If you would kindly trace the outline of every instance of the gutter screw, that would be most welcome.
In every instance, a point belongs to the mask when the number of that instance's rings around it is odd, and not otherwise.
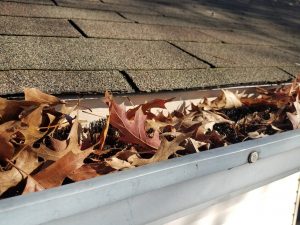
[[[250,163],[254,163],[258,160],[259,156],[258,152],[254,151],[255,152],[251,152],[248,157],[248,162]]]

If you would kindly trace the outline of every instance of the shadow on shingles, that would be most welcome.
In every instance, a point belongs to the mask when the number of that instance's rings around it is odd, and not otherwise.
[[[222,0],[154,0],[150,2],[147,0],[139,0],[138,2],[138,6],[148,8],[159,13],[163,16],[173,18],[175,21],[182,22],[193,25],[198,25],[202,26],[206,29],[229,29],[244,30],[249,32],[267,37],[280,42],[278,45],[296,45],[300,46],[300,4],[299,0],[230,0],[232,1]],[[136,1],[127,1],[127,5],[133,2],[137,3]]]

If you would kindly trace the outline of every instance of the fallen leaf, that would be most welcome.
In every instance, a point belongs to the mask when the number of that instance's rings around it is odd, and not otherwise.
[[[116,171],[117,170],[113,168],[106,164],[108,163],[105,162],[98,162],[100,163],[96,163],[86,164],[75,170],[70,174],[67,176],[74,181],[79,181],[88,179],[92,178],[106,174]]]
[[[105,160],[106,163],[113,168],[117,170],[120,170],[130,168],[134,168],[134,166],[133,166],[128,162],[115,157],[111,157],[113,158],[109,158]]]
[[[138,157],[137,155],[133,155],[128,158],[128,161],[134,166],[139,166],[157,162],[161,161],[166,160],[172,155],[176,153],[176,152],[180,150],[184,150],[184,147],[180,146],[180,142],[181,143],[191,135],[189,134],[181,134],[174,138],[173,140],[169,142],[166,138],[162,137],[162,141],[160,146],[155,154],[150,159],[146,159]]]
[[[294,103],[293,102],[295,109],[296,109],[295,114],[293,114],[289,112],[287,112],[287,115],[293,126],[293,129],[297,129],[300,128],[300,106],[298,96],[296,100]]]
[[[21,119],[21,123],[25,125],[21,126],[24,127],[19,131],[24,135],[25,139],[25,143],[23,144],[30,145],[36,141],[41,138],[46,134],[47,130],[43,132],[40,131],[40,126],[42,122],[42,115],[44,108],[48,106],[49,105],[46,105],[42,104],[35,109],[30,112],[26,115],[24,115]]]
[[[24,91],[25,96],[25,100],[28,101],[35,102],[40,104],[44,104],[55,105],[64,103],[60,100],[60,99],[56,97],[45,93],[35,88],[25,88]]]
[[[40,165],[40,164],[37,157],[35,153],[31,151],[29,147],[28,147],[22,151],[16,160],[15,166],[18,168],[12,167],[10,170],[6,171],[0,172],[0,182],[1,180],[0,187],[0,195],[4,192],[11,187],[15,186],[23,179]],[[21,169],[22,171],[18,170],[17,168]],[[24,170],[26,174],[23,173]]]
[[[25,101],[7,100],[3,98],[0,98],[0,122],[3,123],[12,120],[18,120],[19,116],[19,115],[24,109],[25,108],[34,105],[34,103]]]
[[[57,161],[58,160],[71,151],[75,153],[81,153],[81,151],[79,143],[79,132],[78,134],[79,127],[79,123],[77,118],[73,122],[71,130],[69,134],[69,136],[66,142],[64,141],[60,141],[53,138],[50,139],[52,144],[53,144],[54,150],[50,149],[44,145],[42,143],[39,148],[33,148],[33,151],[37,153],[40,157],[42,157],[47,160]],[[62,149],[65,145],[67,147],[63,149]]]
[[[0,161],[5,161],[5,159],[11,159],[13,157],[14,153],[14,147],[13,145],[6,136],[2,136],[2,134],[0,134]]]
[[[6,159],[10,159],[13,157],[14,153],[14,149],[15,149],[13,145],[10,141],[12,137],[12,136],[16,130],[15,128],[19,125],[18,122],[14,121],[10,121],[0,125],[0,160],[6,161],[4,160]]]
[[[26,185],[24,189],[22,194],[24,194],[28,193],[41,191],[45,189],[45,188],[40,185],[33,177],[29,175],[27,178]]]
[[[169,99],[165,99],[167,100],[161,99],[155,99],[149,102],[139,105],[132,109],[129,109],[126,113],[127,118],[130,119],[134,118],[135,114],[135,113],[139,110],[140,106],[144,114],[146,114],[148,110],[152,109],[153,108],[160,108],[164,109],[166,108],[165,105],[166,103],[171,101],[175,98],[171,98]]]
[[[146,117],[143,113],[142,109],[140,108],[136,111],[135,115],[134,120],[127,120],[125,105],[124,104],[118,105],[112,100],[110,103],[110,121],[112,126],[119,130],[122,135],[119,139],[127,143],[132,143],[137,144],[145,148],[149,148],[156,149],[160,146],[159,132],[155,131],[153,137],[148,137],[146,133],[145,126]]]
[[[261,133],[257,132],[259,131],[253,131],[255,132],[250,132],[248,133],[248,137],[250,137],[252,139],[262,138],[263,137],[268,136],[268,135]]]
[[[222,95],[216,99],[211,102],[210,105],[213,108],[219,109],[224,108],[228,109],[229,108],[237,108],[242,106],[242,103],[237,95],[232,92],[228,90],[222,90]]]
[[[93,148],[91,148],[78,153],[79,150],[70,151],[65,155],[61,158],[56,161],[48,167],[40,172],[33,176],[34,179],[46,189],[54,187],[60,186],[65,178],[69,176],[72,172],[81,167],[83,164],[84,159],[93,152]]]

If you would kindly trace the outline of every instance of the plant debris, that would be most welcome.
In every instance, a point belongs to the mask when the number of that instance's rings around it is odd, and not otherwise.
[[[211,149],[249,140],[260,138],[300,127],[300,104],[299,100],[300,88],[299,80],[295,80],[292,84],[276,88],[267,89],[257,88],[255,93],[234,93],[228,90],[223,90],[218,98],[205,98],[197,104],[188,105],[184,103],[176,110],[168,112],[165,105],[174,99],[156,99],[127,110],[124,104],[117,104],[110,93],[106,92],[104,100],[109,109],[109,115],[91,123],[86,127],[82,127],[78,112],[80,105],[70,106],[64,101],[33,88],[25,88],[25,100],[19,101],[0,98],[0,198],[5,198],[51,188],[70,183],[165,160]]]

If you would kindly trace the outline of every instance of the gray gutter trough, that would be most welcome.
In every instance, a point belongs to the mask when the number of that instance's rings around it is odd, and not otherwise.
[[[194,154],[162,162],[112,174],[40,192],[12,198],[0,201],[0,225],[7,225],[15,224],[19,225],[48,224],[80,225],[85,224],[117,225],[142,224],[161,224],[205,208],[240,194],[244,193],[300,171],[300,130],[294,130],[260,139],[248,141],[241,143]],[[249,163],[249,155],[254,152],[258,153],[258,160],[252,159],[253,163]]]

